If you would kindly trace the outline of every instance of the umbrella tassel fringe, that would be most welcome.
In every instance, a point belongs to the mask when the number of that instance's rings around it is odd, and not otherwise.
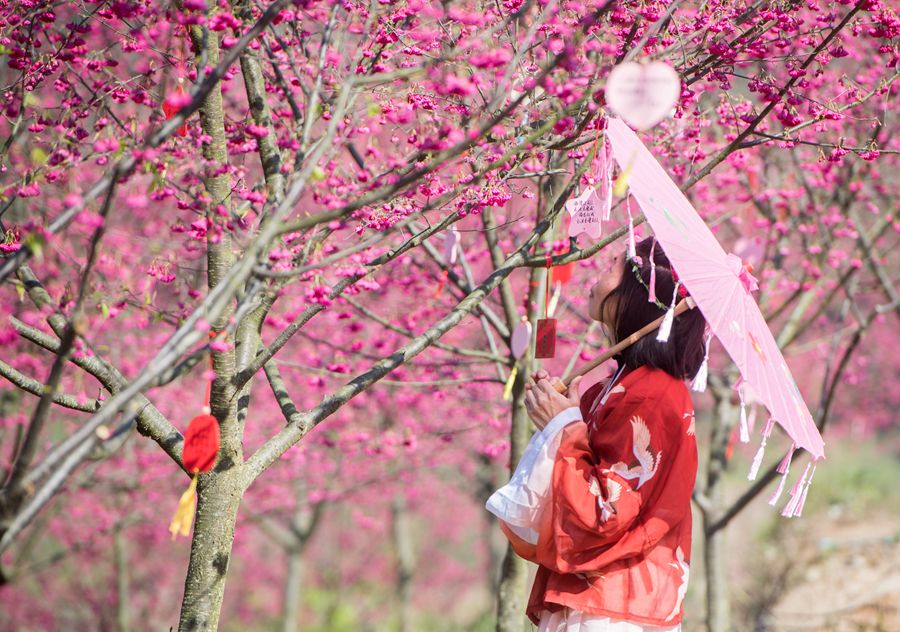
[[[631,214],[629,198],[626,198],[626,207],[629,221],[628,226],[628,253],[629,259],[634,259],[636,255],[636,244],[634,230],[634,222],[632,214]]]
[[[754,481],[756,478],[763,459],[766,445],[766,438],[763,437],[761,444],[752,462],[750,470],[748,474],[748,480]]]
[[[789,469],[793,453],[795,449],[795,443],[791,447],[776,469],[782,476],[777,488],[769,500],[769,505],[775,506],[782,495],[786,480],[789,473]]]
[[[657,341],[664,343],[667,342],[671,334],[671,331],[674,319],[674,309],[670,307],[667,311],[659,330],[657,337]]]
[[[809,488],[811,484],[815,472],[816,464],[813,460],[809,477],[806,482],[801,493],[800,499],[795,510],[793,515],[796,517],[801,517],[803,508]]]
[[[692,382],[692,390],[696,392],[705,392],[707,386],[708,376],[708,359],[705,358]]]
[[[792,443],[792,445],[786,455],[777,468],[777,471],[782,474],[786,474],[789,470],[790,465],[792,457],[797,445]]]
[[[691,389],[696,392],[705,392],[708,380],[708,370],[709,352],[712,333],[708,332],[706,337],[704,358],[699,369],[692,382]]]
[[[770,436],[774,425],[774,418],[770,416],[764,428],[762,435],[762,440],[759,448],[753,460],[750,471],[748,475],[748,480],[754,481],[758,474],[764,455],[765,448],[767,444],[767,440]]]
[[[678,293],[680,282],[676,282],[671,303],[660,326],[656,341],[664,343],[668,341],[670,336],[674,320],[674,313],[678,296]]]
[[[606,169],[604,175],[603,188],[606,194],[603,217],[603,221],[609,221],[611,213],[613,192],[612,178],[614,165],[609,150],[605,151],[606,159]],[[604,149],[606,149],[606,142],[604,139]]]
[[[786,471],[781,477],[778,485],[775,491],[769,499],[768,504],[772,506],[775,506],[782,495],[788,473]]]
[[[795,483],[790,492],[791,499],[786,504],[781,513],[782,517],[794,517],[800,503],[803,489],[810,470],[810,464],[808,463],[802,476]]]
[[[742,401],[740,408],[740,441],[743,443],[748,443],[750,439],[749,434],[749,429],[747,415],[746,410],[746,406]]]

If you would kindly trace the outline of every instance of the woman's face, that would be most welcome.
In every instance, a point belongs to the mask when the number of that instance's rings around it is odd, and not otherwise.
[[[607,303],[604,314],[600,314],[600,307],[606,296],[620,284],[624,270],[625,258],[621,253],[612,258],[606,271],[602,273],[599,279],[591,288],[589,295],[588,313],[591,318],[605,324],[610,328],[614,327],[613,319],[615,311],[615,298]]]

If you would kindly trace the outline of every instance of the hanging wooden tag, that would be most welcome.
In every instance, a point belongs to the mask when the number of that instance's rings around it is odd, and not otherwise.
[[[576,237],[583,232],[593,239],[597,239],[602,235],[601,218],[601,201],[593,187],[589,186],[578,197],[568,200],[565,205],[567,210],[571,217],[571,221],[568,231],[568,236]]]
[[[535,358],[552,358],[555,354],[556,332],[556,319],[552,318],[545,318],[537,320]]]

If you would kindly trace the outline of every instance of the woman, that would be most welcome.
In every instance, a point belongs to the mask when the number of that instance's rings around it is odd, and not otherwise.
[[[681,631],[682,603],[687,588],[691,545],[691,497],[697,469],[693,407],[685,380],[694,377],[703,362],[705,322],[696,308],[676,317],[667,343],[650,334],[617,355],[618,369],[609,380],[596,384],[578,398],[580,378],[573,380],[565,397],[551,386],[556,378],[538,370],[525,395],[525,407],[538,428],[509,483],[494,493],[486,508],[501,519],[501,527],[518,555],[539,565],[526,613],[541,631],[668,632]],[[618,255],[590,292],[589,315],[605,325],[613,341],[621,340],[661,315],[670,307],[653,296],[669,298],[683,293],[664,253],[650,238],[639,243],[634,259]]]

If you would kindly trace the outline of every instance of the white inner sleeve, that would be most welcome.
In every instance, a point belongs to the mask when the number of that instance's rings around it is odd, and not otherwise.
[[[583,420],[579,407],[573,406],[557,414],[546,426],[543,430],[533,435],[510,481],[491,495],[486,504],[487,510],[505,522],[515,534],[527,542],[533,544],[537,542],[539,524],[542,510],[550,496],[553,468],[560,441],[560,433],[562,429],[573,422]]]

